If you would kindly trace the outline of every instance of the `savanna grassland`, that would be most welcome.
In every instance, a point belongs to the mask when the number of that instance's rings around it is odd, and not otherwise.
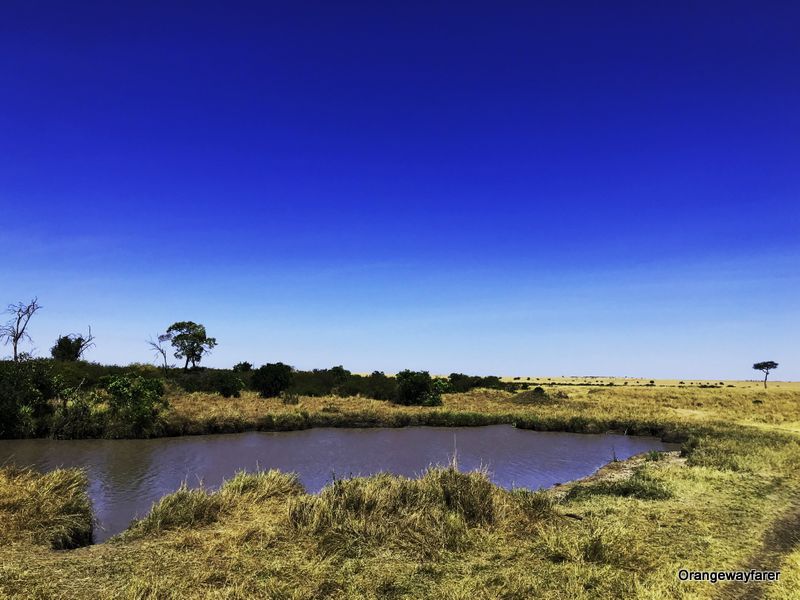
[[[62,550],[85,543],[91,520],[82,473],[62,470],[43,475],[6,468],[0,474],[0,595],[10,598],[602,598],[796,598],[800,577],[800,385],[776,383],[766,390],[754,383],[706,388],[696,384],[585,386],[567,382],[547,387],[547,394],[486,390],[444,395],[442,407],[403,406],[357,397],[299,397],[294,404],[245,392],[238,398],[171,392],[165,430],[174,434],[330,426],[474,425],[505,422],[532,429],[660,435],[683,443],[682,456],[654,453],[607,467],[598,477],[540,492],[500,490],[482,474],[438,468],[415,480],[385,475],[339,481],[315,495],[308,495],[290,473],[238,474],[216,491],[183,489],[161,500],[146,517],[106,544]],[[782,570],[778,584],[727,585],[678,581],[679,568],[717,570],[760,568]]]

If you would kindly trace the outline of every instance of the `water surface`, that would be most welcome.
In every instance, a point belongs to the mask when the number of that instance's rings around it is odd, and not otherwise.
[[[308,492],[317,492],[335,476],[342,477],[373,474],[384,471],[407,476],[417,476],[431,464],[447,464],[456,448],[459,467],[464,471],[486,466],[494,483],[507,488],[514,486],[536,489],[587,476],[615,457],[624,459],[640,452],[678,448],[654,438],[604,434],[579,434],[522,430],[506,425],[465,428],[439,427],[378,428],[374,429],[320,428],[290,432],[257,432],[136,440],[0,440],[0,464],[31,466],[43,471],[64,467],[83,467],[88,471],[89,489],[97,522],[94,541],[100,542],[124,530],[134,518],[146,514],[155,500],[176,490],[184,480],[191,487],[216,487],[239,470],[276,469],[297,473]]]

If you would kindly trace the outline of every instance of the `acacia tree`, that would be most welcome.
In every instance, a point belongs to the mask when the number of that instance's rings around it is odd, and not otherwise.
[[[51,349],[51,354],[54,359],[64,361],[77,361],[81,359],[84,352],[94,345],[94,337],[91,332],[91,326],[85,338],[82,334],[69,334],[58,337],[55,344]]]
[[[190,321],[184,322],[177,322],[171,325],[167,330],[166,335],[170,336],[169,339],[171,343],[176,350],[174,356],[179,359],[185,359],[184,370],[188,370],[189,362],[194,368],[201,360],[203,355],[211,351],[217,344],[216,339],[207,336],[205,326]]]
[[[778,367],[778,363],[773,361],[765,361],[753,364],[753,369],[761,371],[765,373],[764,382],[764,386],[766,390],[767,387],[767,379],[770,371],[775,369]]]
[[[28,324],[31,318],[41,307],[38,303],[38,299],[34,298],[30,303],[26,304],[23,302],[8,305],[7,313],[12,315],[6,325],[0,327],[0,340],[3,340],[5,345],[11,343],[13,351],[13,360],[18,362],[19,358],[18,347],[20,342],[24,340],[30,341],[30,337],[26,331]]]

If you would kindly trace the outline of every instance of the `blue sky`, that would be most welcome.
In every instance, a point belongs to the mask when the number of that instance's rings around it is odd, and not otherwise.
[[[37,354],[46,354],[56,335],[92,327],[98,342],[87,358],[116,363],[151,360],[144,341],[178,320],[202,321],[220,344],[206,362],[213,366],[281,360],[305,368],[343,364],[356,371],[412,369],[507,374],[598,374],[698,378],[748,378],[756,360],[777,360],[779,378],[800,379],[800,38],[796,34],[800,6],[789,2],[471,3],[353,3],[7,2],[0,20],[0,254],[1,304],[38,296],[45,307],[30,326]]]

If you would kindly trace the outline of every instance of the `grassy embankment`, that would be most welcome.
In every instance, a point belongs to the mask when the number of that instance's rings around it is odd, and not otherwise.
[[[363,399],[303,398],[297,406],[250,396],[229,400],[200,394],[172,397],[168,423],[173,432],[225,431],[330,424],[470,424],[510,421],[531,428],[582,431],[626,430],[630,433],[650,432],[686,438],[686,460],[639,460],[614,476],[540,493],[508,492],[491,485],[482,475],[436,469],[418,481],[385,476],[339,482],[317,495],[306,495],[290,474],[237,475],[217,492],[183,490],[163,499],[147,517],[110,543],[67,551],[52,550],[82,541],[89,520],[79,474],[60,472],[42,477],[0,470],[0,593],[10,597],[267,598],[371,597],[444,598],[674,598],[747,597],[794,598],[800,574],[800,389],[787,384],[765,391],[754,386],[715,388],[557,386],[568,396],[539,401],[505,392],[476,392],[446,396],[442,408],[399,407]],[[732,569],[752,566],[784,570],[778,585],[735,587],[677,581],[677,569]]]

